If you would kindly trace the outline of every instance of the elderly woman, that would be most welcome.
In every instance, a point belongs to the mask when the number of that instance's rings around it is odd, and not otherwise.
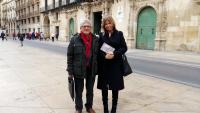
[[[91,27],[92,29],[91,22],[88,20],[84,20],[81,24],[80,31],[82,31],[78,34],[73,36],[69,44],[67,54],[67,63],[68,65],[67,70],[69,74],[69,79],[74,78],[75,84],[75,106],[76,112],[74,113],[82,113],[83,105],[82,94],[84,87],[84,79],[86,82],[86,102],[85,106],[88,113],[95,113],[94,109],[92,108],[93,104],[93,88],[95,80],[95,77],[97,73],[97,63],[98,43],[98,38],[94,35],[91,32]]]
[[[99,69],[98,67],[99,74],[98,79],[97,88],[102,90],[102,98],[104,109],[104,113],[109,113],[108,104],[108,90],[112,90],[112,106],[111,113],[116,113],[118,99],[118,95],[119,91],[120,90],[124,89],[124,84],[122,66],[122,56],[127,50],[127,46],[122,32],[117,30],[113,18],[110,16],[106,16],[103,20],[102,27],[104,31],[105,32],[101,34],[99,40],[99,48],[98,63]],[[108,45],[104,47],[105,44]],[[107,49],[106,51],[106,47],[108,47]]]

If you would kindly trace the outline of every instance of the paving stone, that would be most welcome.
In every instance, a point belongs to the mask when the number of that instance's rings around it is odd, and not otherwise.
[[[0,44],[0,89],[0,113],[74,113],[74,103],[70,97],[67,87],[67,72],[65,71],[66,67],[66,56],[65,56],[47,51],[38,48],[30,47],[25,44],[24,47],[20,47],[18,43],[12,41],[8,41],[5,43]],[[133,74],[125,78],[125,89],[120,92],[119,96],[118,113],[200,113],[200,89],[188,86],[143,75],[133,73]],[[93,106],[97,113],[103,113],[103,108],[101,95],[101,91],[96,88],[96,84],[95,82],[94,91],[94,106]],[[111,108],[111,104],[112,98],[111,91],[109,91],[109,108]],[[83,101],[85,104],[85,89],[83,95]],[[52,45],[60,44],[61,47],[65,44],[57,43]],[[157,54],[162,55],[156,52],[156,54],[148,53],[156,56]],[[86,113],[85,109],[83,109],[83,113]],[[167,56],[171,56],[174,54],[170,54]],[[175,54],[176,58],[178,56]],[[52,44],[50,42],[47,43]]]

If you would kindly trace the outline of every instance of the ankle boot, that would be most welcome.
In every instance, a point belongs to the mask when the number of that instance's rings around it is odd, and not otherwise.
[[[108,106],[109,105],[104,105],[104,113],[109,113]]]
[[[117,105],[118,98],[117,100],[117,98],[113,98],[112,102],[112,106],[111,113],[116,113]]]
[[[107,90],[103,90],[102,93],[102,98],[104,110],[104,113],[109,113],[108,106],[108,91]]]
[[[117,106],[112,106],[111,113],[116,113]]]
[[[104,113],[109,113],[108,106],[108,97],[103,97],[103,101]]]
[[[112,106],[111,113],[116,113],[117,106],[118,100],[118,91],[112,91]]]

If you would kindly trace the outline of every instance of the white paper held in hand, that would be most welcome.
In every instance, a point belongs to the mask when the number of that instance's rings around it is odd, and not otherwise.
[[[104,52],[108,53],[109,52],[114,52],[115,48],[114,48],[106,43],[104,42],[100,49],[101,50]]]

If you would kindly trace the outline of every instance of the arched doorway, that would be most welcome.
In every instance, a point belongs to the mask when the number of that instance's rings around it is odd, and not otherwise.
[[[136,48],[139,49],[144,49],[153,50],[155,46],[155,42],[156,28],[156,24],[157,16],[155,10],[151,7],[144,7],[146,8],[142,9],[138,16],[137,34],[136,43]]]
[[[45,36],[45,39],[50,39],[50,21],[48,16],[45,16],[44,21],[43,31]]]
[[[102,15],[102,11],[98,11],[100,12],[93,12],[93,27],[94,25],[93,29],[93,33],[97,35],[99,35],[99,34],[101,31],[101,25]]]
[[[69,21],[69,39],[71,39],[71,38],[74,34],[74,19],[72,17]]]

